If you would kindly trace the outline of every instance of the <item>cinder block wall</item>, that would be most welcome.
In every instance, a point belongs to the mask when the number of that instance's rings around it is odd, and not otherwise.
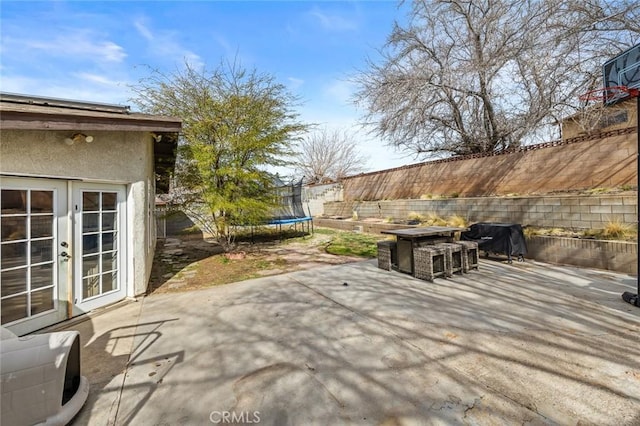
[[[611,270],[638,276],[638,262],[637,243],[630,242],[591,240],[557,237],[535,236],[528,239],[527,243],[528,253],[527,257],[546,262],[560,264],[568,264],[583,267]]]
[[[364,201],[406,199],[418,199],[427,194],[441,195],[478,196],[517,194],[542,194],[558,191],[604,187],[609,188],[627,185],[635,185],[637,180],[637,131],[634,127],[614,131],[524,147],[514,152],[491,155],[474,155],[427,162],[376,172],[361,174],[343,179],[345,201],[359,200]]]
[[[565,196],[503,197],[488,197],[456,198],[436,200],[404,200],[356,202],[352,201],[324,203],[325,216],[332,217],[352,218],[355,211],[359,219],[371,218],[405,220],[413,212],[425,215],[432,212],[443,218],[455,215],[461,216],[471,222],[503,222],[542,227],[556,227],[582,229],[603,229],[611,220],[631,224],[637,224],[637,194],[631,195]]]
[[[316,184],[303,187],[302,197],[303,207],[306,213],[315,217],[324,215],[324,202],[343,201],[343,189],[341,183],[331,183],[329,184]]]

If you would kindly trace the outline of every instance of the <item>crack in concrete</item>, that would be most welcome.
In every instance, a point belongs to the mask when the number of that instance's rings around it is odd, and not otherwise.
[[[482,395],[478,398],[475,398],[472,404],[471,405],[467,405],[464,411],[464,418],[466,418],[470,411],[474,409],[476,406],[476,404],[480,404],[482,400],[484,397],[484,395]]]

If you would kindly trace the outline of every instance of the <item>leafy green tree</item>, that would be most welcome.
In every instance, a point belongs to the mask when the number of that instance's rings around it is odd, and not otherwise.
[[[222,64],[212,71],[204,70],[198,71],[187,63],[185,68],[170,74],[154,71],[132,88],[135,94],[132,100],[143,112],[174,116],[183,119],[183,133],[179,144],[175,180],[171,201],[196,220],[203,231],[215,235],[226,250],[232,249],[238,226],[259,223],[266,218],[276,202],[271,174],[267,170],[267,166],[282,166],[288,164],[287,157],[292,155],[292,146],[308,127],[299,121],[294,109],[298,100],[270,75],[247,70],[235,64]]]

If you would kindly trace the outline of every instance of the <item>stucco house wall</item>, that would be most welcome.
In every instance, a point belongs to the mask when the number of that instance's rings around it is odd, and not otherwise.
[[[150,234],[148,205],[153,206],[154,194],[153,177],[153,139],[148,132],[91,132],[95,142],[81,144],[67,145],[63,142],[70,132],[56,131],[27,131],[7,130],[2,132],[2,142],[0,146],[0,171],[4,174],[22,176],[32,176],[120,184],[127,185],[127,224],[136,237],[131,240],[132,247],[128,247],[128,256],[133,263],[129,271],[133,285],[129,286],[128,297],[145,293],[154,252],[155,235]]]
[[[117,106],[79,103],[35,98],[34,102],[1,98],[0,187],[5,198],[0,216],[2,235],[0,280],[3,290],[2,305],[21,312],[23,303],[11,298],[26,291],[26,310],[29,311],[38,284],[31,281],[43,260],[53,271],[55,307],[49,309],[57,314],[28,314],[24,319],[15,319],[4,313],[2,319],[20,335],[61,319],[68,318],[127,297],[134,297],[145,293],[151,272],[156,240],[155,211],[156,186],[166,186],[158,177],[168,173],[175,160],[175,148],[181,123],[179,119],[134,113]],[[32,262],[33,253],[28,253],[43,240],[31,232],[32,217],[38,218],[38,214],[28,213],[25,223],[31,223],[21,237],[6,236],[8,229],[24,219],[8,200],[19,192],[28,198],[41,187],[49,190],[57,201],[53,213],[53,240],[48,244],[46,259]],[[116,229],[103,231],[110,210],[102,211],[105,195],[117,194]],[[22,265],[12,253],[23,242],[27,261],[25,278],[28,283],[22,290]],[[85,209],[84,197],[95,193],[102,200],[97,213]],[[116,248],[99,248],[96,255],[84,249],[92,244],[103,245],[110,238],[116,239]],[[98,293],[80,294],[94,282],[89,283],[94,276],[99,277]],[[97,231],[87,231],[82,227],[89,223],[89,217],[98,217]],[[79,133],[93,137],[89,142],[84,137],[73,143],[68,139]],[[118,278],[118,291],[110,290],[110,281]],[[98,266],[88,265],[92,256],[99,257]],[[107,268],[113,260],[102,258],[110,254],[115,260],[114,266]],[[104,278],[109,271],[113,271],[113,278]],[[85,273],[88,266],[94,272]]]

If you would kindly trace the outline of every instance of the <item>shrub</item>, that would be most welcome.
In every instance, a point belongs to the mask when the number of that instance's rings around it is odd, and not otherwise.
[[[601,194],[608,192],[609,192],[609,190],[608,188],[596,187],[598,188],[593,188],[588,190],[587,192],[590,194],[594,195]]]
[[[566,235],[567,233],[567,231],[561,228],[553,228],[549,230],[548,229],[547,235],[555,236],[559,236]]]
[[[432,212],[428,213],[426,217],[425,224],[429,225],[430,226],[447,226],[447,221],[437,215],[436,213]]]
[[[417,221],[421,222],[421,223],[425,221],[425,217],[421,214],[414,211],[408,213],[408,220]]]
[[[447,221],[447,225],[452,227],[456,227],[465,228],[468,226],[468,222],[464,217],[457,215],[452,215]]]
[[[534,236],[541,235],[541,230],[533,227],[528,226],[523,228],[523,233],[526,239],[529,239]]]
[[[612,221],[607,224],[604,229],[590,229],[579,231],[563,228],[541,228],[526,226],[523,231],[526,238],[530,238],[534,236],[553,236],[586,238],[590,238],[610,240],[633,240],[637,238],[637,230],[631,225],[616,221]]]
[[[610,239],[623,239],[628,238],[633,231],[631,226],[625,223],[623,223],[617,220],[609,221],[605,227],[602,232],[603,237]]]

